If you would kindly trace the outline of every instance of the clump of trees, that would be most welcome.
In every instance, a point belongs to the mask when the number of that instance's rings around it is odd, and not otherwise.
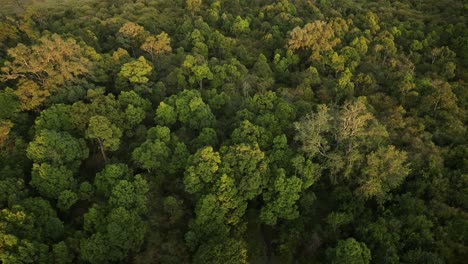
[[[460,1],[411,1],[371,3],[367,1],[244,1],[188,0],[102,1],[88,0],[78,4],[74,1],[7,1],[0,19],[0,263],[422,263],[464,263],[468,253],[467,103],[468,31],[467,6]]]

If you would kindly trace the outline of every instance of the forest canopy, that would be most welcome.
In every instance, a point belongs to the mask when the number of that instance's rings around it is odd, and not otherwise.
[[[232,263],[319,263],[364,264],[465,263],[468,258],[468,2],[456,0],[400,1],[248,0],[3,0],[0,15],[0,262],[5,264],[128,263]]]

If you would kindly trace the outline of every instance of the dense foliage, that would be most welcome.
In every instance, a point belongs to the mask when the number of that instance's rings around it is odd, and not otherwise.
[[[43,1],[7,0],[0,21],[0,263],[352,263],[465,263],[468,258],[468,2],[457,0],[400,1],[334,0],[130,0]]]

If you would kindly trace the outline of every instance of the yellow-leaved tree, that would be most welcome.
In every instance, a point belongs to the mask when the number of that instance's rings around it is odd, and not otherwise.
[[[88,73],[91,67],[91,63],[84,48],[79,45],[74,39],[64,39],[55,34],[54,35],[40,38],[39,43],[28,46],[19,43],[15,48],[8,49],[7,53],[12,59],[5,62],[0,78],[3,81],[14,81],[16,86],[16,93],[21,103],[21,108],[25,110],[37,109],[54,91],[77,77],[82,76]]]

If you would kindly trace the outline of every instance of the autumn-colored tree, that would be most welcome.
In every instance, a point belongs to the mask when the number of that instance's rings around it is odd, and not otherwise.
[[[149,53],[151,56],[152,61],[154,61],[154,57],[165,53],[169,53],[173,50],[172,49],[170,44],[171,40],[169,36],[165,31],[161,33],[155,37],[156,36],[148,36],[143,44],[142,43],[141,49]]]
[[[130,49],[132,52],[133,56],[135,56],[135,49],[141,46],[141,45],[145,39],[148,33],[145,31],[144,27],[132,22],[125,22],[120,28],[117,34],[117,41],[122,44],[124,48]]]
[[[202,4],[202,0],[186,0],[186,6],[187,10],[191,12],[192,16],[197,12],[200,10]]]
[[[15,80],[17,85],[16,93],[22,104],[22,108],[26,110],[34,109],[38,107],[57,89],[78,77],[83,76],[90,72],[91,64],[85,49],[81,46],[73,39],[64,39],[58,35],[54,34],[49,37],[42,37],[37,45],[27,46],[20,44],[16,47],[8,50],[8,55],[14,60],[5,62],[5,66],[2,69],[1,79],[5,81],[11,80]]]
[[[325,52],[331,51],[335,46],[342,41],[335,35],[334,29],[331,23],[319,20],[312,23],[308,23],[302,28],[297,27],[293,29],[289,36],[288,43],[288,48],[294,51],[301,50],[308,50],[312,52],[311,56],[311,60],[317,62],[321,60],[322,56]]]

